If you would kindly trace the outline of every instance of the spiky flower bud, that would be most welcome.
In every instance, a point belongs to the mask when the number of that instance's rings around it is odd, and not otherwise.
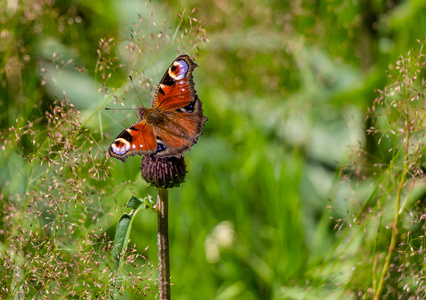
[[[142,159],[142,163],[141,168],[142,178],[150,185],[154,186],[158,188],[168,188],[177,187],[184,181],[186,174],[186,167],[185,162],[183,157],[178,158],[176,157],[165,157],[163,158],[144,155]]]

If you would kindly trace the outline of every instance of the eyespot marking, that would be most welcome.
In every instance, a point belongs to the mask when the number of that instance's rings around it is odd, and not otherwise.
[[[173,63],[173,65],[169,68],[168,72],[169,76],[173,79],[177,81],[182,80],[185,76],[189,68],[188,64],[183,60],[178,60]]]
[[[160,152],[166,150],[167,147],[164,144],[161,139],[157,137],[156,142],[157,140],[157,152]]]
[[[122,138],[117,138],[113,143],[111,146],[111,151],[116,154],[119,155],[123,155],[129,151],[130,149],[130,143],[126,140]]]
[[[186,106],[181,108],[177,109],[178,112],[188,113],[192,113],[194,111],[195,101]]]

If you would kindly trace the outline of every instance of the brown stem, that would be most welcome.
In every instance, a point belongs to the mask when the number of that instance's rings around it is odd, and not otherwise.
[[[169,250],[168,221],[168,190],[163,188],[158,189],[157,203],[158,227],[157,241],[158,247],[159,269],[159,286],[160,300],[170,300],[170,273]]]

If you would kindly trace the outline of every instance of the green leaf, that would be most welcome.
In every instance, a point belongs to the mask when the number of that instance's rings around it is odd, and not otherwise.
[[[133,221],[135,216],[141,208],[146,208],[145,203],[146,200],[141,200],[133,196],[128,202],[126,206],[133,210],[130,214],[124,213],[119,220],[117,228],[113,246],[112,255],[114,260],[115,270],[115,278],[112,284],[112,290],[111,295],[112,299],[118,299],[120,289],[122,280],[123,260],[128,244]]]
[[[127,246],[131,228],[131,221],[132,217],[128,214],[124,213],[121,217],[118,224],[115,237],[113,249],[112,254],[115,264],[117,270],[118,268],[121,260],[124,253],[123,248],[125,245],[124,250]]]
[[[146,201],[141,201],[141,200],[133,196],[132,197],[128,202],[126,206],[129,208],[133,209],[135,210],[139,208],[139,206],[144,204],[145,202]]]

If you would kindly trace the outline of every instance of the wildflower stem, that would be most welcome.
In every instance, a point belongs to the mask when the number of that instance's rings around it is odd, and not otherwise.
[[[398,236],[399,214],[401,199],[401,194],[406,181],[406,177],[409,167],[408,157],[409,153],[409,146],[410,130],[409,126],[410,122],[409,119],[408,114],[405,114],[405,127],[404,125],[405,134],[404,153],[405,151],[403,168],[397,190],[394,219],[392,230],[391,240],[388,252],[385,261],[377,289],[375,293],[374,299],[376,300],[380,299],[384,285],[387,274],[389,270],[390,263],[393,252],[395,248]],[[406,104],[405,111],[408,111],[407,106],[407,102]]]
[[[169,250],[168,221],[168,190],[164,188],[159,188],[158,192],[156,208],[158,209],[157,213],[158,217],[158,230],[157,241],[158,247],[159,269],[159,288],[160,300],[170,300],[170,273]]]

